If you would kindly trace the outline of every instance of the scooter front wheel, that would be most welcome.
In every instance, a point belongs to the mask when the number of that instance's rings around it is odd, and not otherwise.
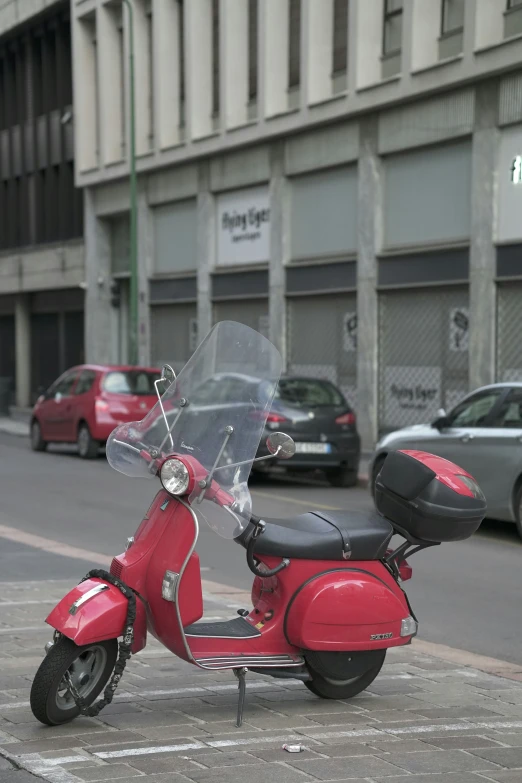
[[[366,671],[350,678],[340,679],[337,672],[337,678],[326,677],[323,673],[319,673],[313,666],[307,657],[307,667],[312,679],[305,682],[306,687],[319,698],[340,700],[352,698],[366,689],[377,677],[383,665],[386,651],[382,651],[382,656],[379,661]]]
[[[62,636],[51,648],[39,668],[33,681],[30,697],[30,705],[34,716],[41,722],[47,725],[59,725],[72,720],[79,715],[79,709],[76,705],[65,678],[67,672],[71,678],[73,683],[87,705],[91,705],[103,689],[111,676],[118,655],[118,644],[116,639],[78,647],[72,640]]]

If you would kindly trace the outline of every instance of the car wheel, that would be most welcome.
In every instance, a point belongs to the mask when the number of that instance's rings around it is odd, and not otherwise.
[[[85,423],[80,425],[78,432],[78,438],[77,440],[79,456],[83,459],[93,459],[98,456],[99,448],[99,442],[93,439],[88,427]]]
[[[42,436],[40,423],[35,419],[31,425],[30,437],[32,450],[39,452],[45,451],[47,447],[47,443]]]
[[[519,536],[522,540],[522,485],[518,487],[518,488],[515,494],[514,505],[516,527]]]
[[[349,488],[357,485],[358,477],[357,470],[345,468],[338,468],[338,469],[327,471],[327,478],[333,487],[344,488]]]
[[[373,466],[371,481],[371,490],[372,498],[375,499],[375,486],[377,478],[381,470],[387,455],[385,455],[376,459],[376,460]]]

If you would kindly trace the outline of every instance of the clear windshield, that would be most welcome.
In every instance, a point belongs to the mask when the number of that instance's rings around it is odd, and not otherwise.
[[[244,519],[248,519],[251,504],[247,481],[265,426],[282,368],[282,359],[277,349],[261,334],[240,323],[226,321],[217,324],[205,338],[172,385],[142,421],[123,424],[114,430],[107,443],[107,459],[112,467],[128,476],[153,478],[149,462],[140,452],[145,451],[155,457],[161,454],[189,454],[196,458],[208,473],[215,467],[214,479],[235,499]],[[221,534],[230,537],[239,535],[244,526],[228,512],[202,497],[200,491],[191,500],[193,508]]]

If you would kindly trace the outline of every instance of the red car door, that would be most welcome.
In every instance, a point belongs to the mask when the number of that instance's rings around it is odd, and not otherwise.
[[[73,426],[72,425],[74,420],[72,392],[80,370],[76,368],[64,374],[51,388],[52,395],[46,406],[46,420],[45,437],[55,442],[76,440],[76,436],[72,437]]]

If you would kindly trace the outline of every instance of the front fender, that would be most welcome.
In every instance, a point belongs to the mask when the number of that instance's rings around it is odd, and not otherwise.
[[[75,587],[59,602],[46,619],[47,623],[80,646],[100,641],[117,638],[123,635],[128,604],[127,600],[118,588],[99,579],[88,579]],[[145,647],[147,630],[145,607],[141,599],[136,597],[136,619],[134,625],[134,638],[132,648],[134,654]],[[79,607],[74,614],[69,613],[72,605],[86,593],[101,584],[106,585],[108,589],[94,595]]]

